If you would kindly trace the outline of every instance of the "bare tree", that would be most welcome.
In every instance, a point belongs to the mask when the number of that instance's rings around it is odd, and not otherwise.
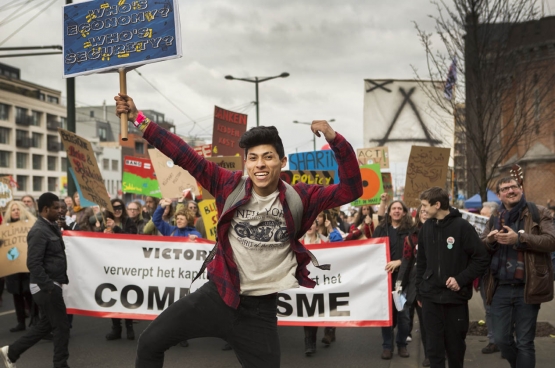
[[[449,113],[455,115],[459,131],[466,139],[468,171],[479,189],[482,200],[486,202],[486,192],[501,165],[518,152],[521,157],[530,147],[530,137],[541,132],[542,128],[554,117],[554,94],[550,89],[555,81],[555,75],[548,62],[553,59],[548,50],[548,43],[543,44],[532,34],[537,33],[540,25],[537,0],[455,0],[448,2],[441,0],[431,2],[437,7],[437,15],[430,16],[435,22],[435,33],[428,33],[416,24],[417,33],[425,49],[427,60],[427,75],[421,78],[417,70],[413,67],[419,81],[426,79],[445,80],[452,61],[456,56],[458,78],[455,97],[447,100],[442,89],[426,88],[426,84],[421,83],[432,102],[431,113]],[[434,49],[432,42],[438,38],[444,46],[442,50]]]

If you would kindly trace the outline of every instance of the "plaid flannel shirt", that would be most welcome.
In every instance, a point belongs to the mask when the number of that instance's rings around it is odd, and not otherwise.
[[[247,203],[251,199],[253,183],[247,178],[245,197],[238,201],[225,213],[221,213],[226,199],[242,178],[243,172],[232,172],[206,160],[180,138],[176,135],[160,127],[154,123],[150,123],[144,132],[144,137],[148,142],[174,161],[178,165],[186,170],[206,189],[215,197],[217,208],[220,216],[217,228],[218,245],[215,258],[210,262],[207,268],[210,280],[214,282],[223,301],[229,306],[236,309],[240,302],[240,282],[238,269],[233,257],[233,253],[228,234],[235,209]],[[297,261],[296,278],[301,286],[313,288],[316,283],[308,277],[309,273],[306,267],[311,260],[306,248],[298,241],[308,229],[321,211],[348,203],[357,199],[362,195],[362,181],[357,159],[354,150],[344,137],[337,133],[335,138],[330,144],[337,160],[340,183],[326,187],[301,183],[295,184],[294,188],[302,198],[303,212],[301,229],[296,234],[294,221],[285,197],[286,188],[282,181],[278,183],[279,199],[282,204],[291,247],[295,254]]]

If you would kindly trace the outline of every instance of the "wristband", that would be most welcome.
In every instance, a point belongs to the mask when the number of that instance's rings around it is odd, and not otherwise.
[[[142,131],[144,131],[150,122],[150,119],[149,119],[144,115],[142,111],[139,111],[137,117],[136,121],[133,123],[135,127],[141,130]]]

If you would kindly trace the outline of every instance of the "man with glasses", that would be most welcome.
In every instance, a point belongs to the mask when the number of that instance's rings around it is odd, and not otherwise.
[[[527,201],[521,187],[513,177],[504,177],[497,184],[497,194],[502,203],[498,216],[492,216],[488,222],[481,239],[492,256],[488,277],[485,283],[487,303],[491,305],[494,338],[504,357],[512,367],[535,367],[535,351],[534,342],[537,318],[541,303],[551,301],[554,294],[553,271],[549,252],[555,251],[555,229],[550,212],[546,208]]]
[[[137,202],[130,202],[127,207],[127,212],[128,216],[135,224],[137,228],[137,234],[143,234],[143,229],[146,223],[142,215],[142,209],[141,211],[142,206],[141,203]]]

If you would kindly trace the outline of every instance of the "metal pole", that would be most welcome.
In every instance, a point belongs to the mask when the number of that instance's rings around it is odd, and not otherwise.
[[[259,124],[259,98],[258,81],[258,77],[255,77],[255,81],[256,99],[256,105],[257,123],[256,125],[258,128]]]

